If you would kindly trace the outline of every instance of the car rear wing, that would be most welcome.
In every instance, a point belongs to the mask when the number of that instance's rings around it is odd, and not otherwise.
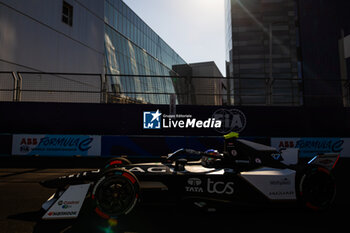
[[[340,156],[339,154],[332,153],[328,153],[326,154],[322,154],[318,155],[311,159],[308,163],[309,165],[313,165],[320,166],[327,169],[329,171],[331,171],[336,165],[338,161]]]

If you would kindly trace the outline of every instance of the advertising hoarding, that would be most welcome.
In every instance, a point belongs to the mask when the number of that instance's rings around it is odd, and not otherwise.
[[[299,148],[299,158],[307,158],[312,157],[318,154],[327,153],[339,153],[343,157],[350,157],[350,138],[306,138],[308,137],[302,138],[291,138],[286,137],[284,138],[271,138],[271,146],[278,149],[285,148]]]
[[[101,136],[81,135],[61,135],[31,134],[14,134],[12,142],[12,155],[36,155],[59,156],[72,156],[76,155],[87,156],[99,156],[101,153]]]

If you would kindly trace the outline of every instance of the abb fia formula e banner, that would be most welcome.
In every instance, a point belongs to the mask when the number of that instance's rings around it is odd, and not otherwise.
[[[101,153],[101,136],[81,135],[42,135],[16,134],[13,135],[12,148],[12,155],[37,155],[60,156],[72,156],[76,155],[87,156],[99,156]]]
[[[287,148],[299,148],[299,157],[303,158],[313,157],[318,154],[327,153],[339,153],[343,157],[350,157],[350,138],[271,138],[271,146],[278,149]]]

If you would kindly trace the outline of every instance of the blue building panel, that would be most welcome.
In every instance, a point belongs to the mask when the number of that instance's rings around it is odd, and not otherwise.
[[[106,61],[105,59],[106,72],[109,76],[109,92],[118,96],[120,100],[127,99],[141,103],[164,104],[168,104],[170,99],[170,93],[175,93],[174,84],[174,80],[171,78],[158,76],[175,76],[176,74],[172,69],[172,65],[185,64],[187,63],[161,38],[145,23],[121,0],[105,0],[105,15],[104,19],[105,23],[105,49]],[[118,100],[112,102],[118,102]]]

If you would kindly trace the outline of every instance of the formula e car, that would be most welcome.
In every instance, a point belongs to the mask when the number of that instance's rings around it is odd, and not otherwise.
[[[238,139],[238,134],[232,133],[225,135],[224,153],[220,153],[216,150],[209,150],[202,152],[189,149],[181,149],[170,154],[161,162],[131,164],[126,158],[112,158],[102,169],[84,172],[40,182],[44,187],[58,189],[42,206],[45,212],[41,219],[66,219],[78,217],[82,205],[90,205],[89,209],[101,217],[108,219],[128,214],[134,208],[137,203],[150,201],[163,202],[176,202],[184,200],[193,200],[193,203],[200,205],[206,201],[232,203],[252,203],[299,202],[312,209],[328,209],[334,201],[336,192],[335,182],[332,172],[340,156],[336,154],[322,154],[316,156],[306,164],[298,165],[298,149],[289,149],[278,151],[274,148],[246,140]]]

